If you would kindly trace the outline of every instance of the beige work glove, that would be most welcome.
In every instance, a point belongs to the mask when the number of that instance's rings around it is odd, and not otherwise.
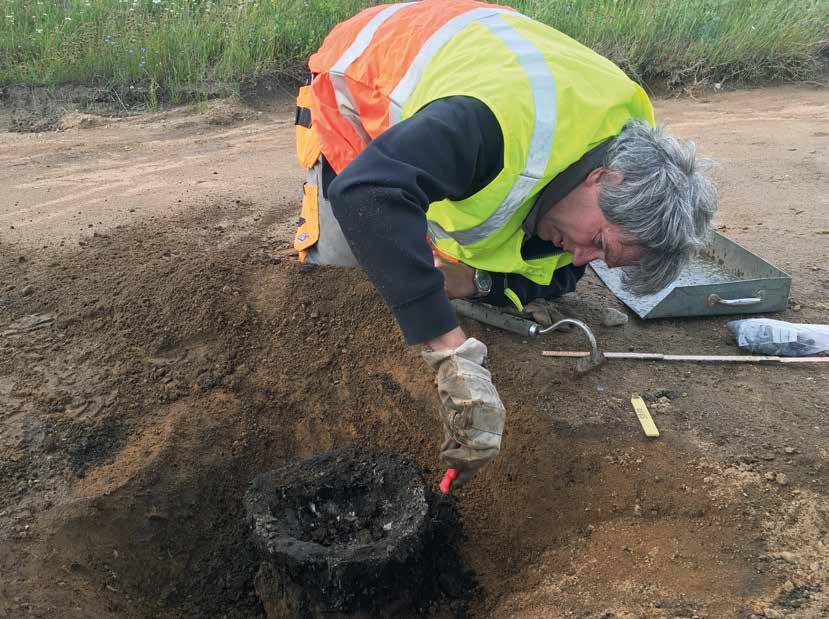
[[[474,338],[468,338],[462,345],[453,350],[422,352],[423,358],[436,373],[436,382],[442,405],[441,414],[445,437],[441,450],[441,458],[448,466],[461,472],[460,483],[466,480],[476,471],[499,454],[505,419],[505,410],[496,389],[491,380],[491,375],[485,366],[487,354],[486,345]]]

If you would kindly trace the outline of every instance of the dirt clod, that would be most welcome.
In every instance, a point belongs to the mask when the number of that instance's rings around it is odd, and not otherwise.
[[[625,313],[613,308],[608,307],[603,310],[602,317],[602,324],[607,327],[621,326],[628,323],[629,318]]]

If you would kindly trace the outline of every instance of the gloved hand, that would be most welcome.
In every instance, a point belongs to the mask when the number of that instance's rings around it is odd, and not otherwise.
[[[496,389],[491,380],[491,374],[485,367],[487,352],[486,345],[474,338],[469,338],[455,350],[424,351],[421,356],[436,372],[436,382],[442,405],[441,410],[445,439],[441,449],[441,458],[448,466],[461,472],[460,483],[499,454],[505,418],[505,410]]]

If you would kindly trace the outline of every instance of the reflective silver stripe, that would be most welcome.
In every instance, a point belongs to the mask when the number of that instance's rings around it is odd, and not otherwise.
[[[363,27],[354,40],[328,72],[334,89],[339,112],[354,128],[366,144],[372,141],[361,121],[356,105],[348,87],[345,77],[345,73],[352,63],[365,51],[379,27],[398,10],[415,3],[407,2],[388,6],[377,14]]]
[[[399,10],[414,3],[415,2],[405,2],[391,5],[381,11],[370,20],[363,28],[352,43],[333,66],[331,70],[333,72],[344,73],[351,64],[365,51],[379,27],[395,13]]]
[[[427,234],[430,239],[434,241],[442,240],[452,238],[440,225],[433,221],[427,219]]]
[[[461,245],[468,245],[481,241],[499,229],[508,221],[531,194],[534,187],[543,176],[551,153],[556,127],[556,90],[555,79],[543,54],[532,42],[519,33],[499,15],[480,20],[514,52],[530,81],[535,119],[524,168],[502,203],[490,217],[477,226],[464,230],[447,232],[437,222],[429,221],[430,232],[435,240],[451,238]]]
[[[332,72],[329,75],[334,90],[338,108],[340,115],[348,121],[359,135],[364,144],[368,144],[371,139],[362,123],[353,98],[349,90],[344,76]]]
[[[426,67],[434,56],[453,36],[473,22],[502,13],[516,13],[507,9],[477,8],[456,16],[448,21],[426,41],[408,68],[406,73],[390,95],[390,126],[400,122],[403,107],[419,81]]]

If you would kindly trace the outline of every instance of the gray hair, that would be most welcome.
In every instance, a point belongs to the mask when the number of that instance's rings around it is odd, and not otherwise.
[[[684,145],[661,129],[652,127],[641,119],[629,120],[609,148],[604,165],[615,174],[603,175],[599,203],[600,207],[608,221],[621,227],[626,241],[644,247],[644,255],[636,267],[625,267],[625,283],[634,292],[640,294],[654,293],[675,280],[692,256],[704,246],[709,232],[710,224],[719,202],[717,188],[704,172],[709,162],[696,160],[696,147],[691,141]]]

